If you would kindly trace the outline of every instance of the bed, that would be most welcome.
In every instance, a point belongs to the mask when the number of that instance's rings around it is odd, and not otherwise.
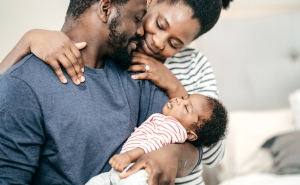
[[[283,109],[279,109],[260,111],[236,111],[230,112],[229,136],[228,136],[226,152],[223,160],[217,169],[217,177],[221,185],[273,185],[300,185],[300,131],[297,126],[294,110],[291,108],[287,108]]]
[[[267,185],[299,185],[300,183],[300,175],[286,175],[282,176],[266,173],[253,173],[246,175],[233,178],[234,179],[227,180],[220,184],[221,185]]]

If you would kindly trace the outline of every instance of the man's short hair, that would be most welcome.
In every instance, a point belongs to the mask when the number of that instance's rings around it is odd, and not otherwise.
[[[67,17],[72,19],[75,20],[80,17],[80,15],[84,13],[86,9],[90,8],[94,3],[99,2],[99,0],[70,0],[70,1],[67,12]],[[130,0],[111,0],[111,3],[115,5],[121,5],[125,4]]]

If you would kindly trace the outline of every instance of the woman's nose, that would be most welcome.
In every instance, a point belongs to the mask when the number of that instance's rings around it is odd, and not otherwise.
[[[158,33],[156,34],[154,34],[153,37],[153,42],[156,48],[160,50],[163,50],[164,49],[164,45],[165,41],[163,40],[165,40],[163,35],[159,35]]]

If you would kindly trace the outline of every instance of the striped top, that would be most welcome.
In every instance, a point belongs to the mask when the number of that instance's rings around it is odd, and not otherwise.
[[[135,129],[135,130],[127,140],[123,146],[121,153],[134,149],[138,147],[143,149],[147,153],[158,149],[168,144],[175,143],[184,143],[187,138],[187,134],[185,129],[178,120],[170,116],[166,116],[161,114],[155,113],[148,118],[142,125]]]
[[[194,49],[190,48],[185,48],[172,57],[167,59],[165,63],[165,66],[170,69],[175,76],[179,79],[187,91],[187,92],[191,94],[195,94],[195,93],[216,98],[218,97],[218,93],[216,83],[215,76],[209,61],[203,54]],[[210,148],[203,147],[203,157],[200,165],[196,167],[192,173],[185,177],[176,179],[176,185],[204,185],[202,177],[202,163],[209,167],[213,167],[220,163],[223,157],[225,150],[226,140],[220,140],[214,147]]]

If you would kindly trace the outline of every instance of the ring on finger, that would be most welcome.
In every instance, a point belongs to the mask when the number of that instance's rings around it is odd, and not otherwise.
[[[150,66],[146,64],[145,67],[145,72],[148,72],[150,70]]]

